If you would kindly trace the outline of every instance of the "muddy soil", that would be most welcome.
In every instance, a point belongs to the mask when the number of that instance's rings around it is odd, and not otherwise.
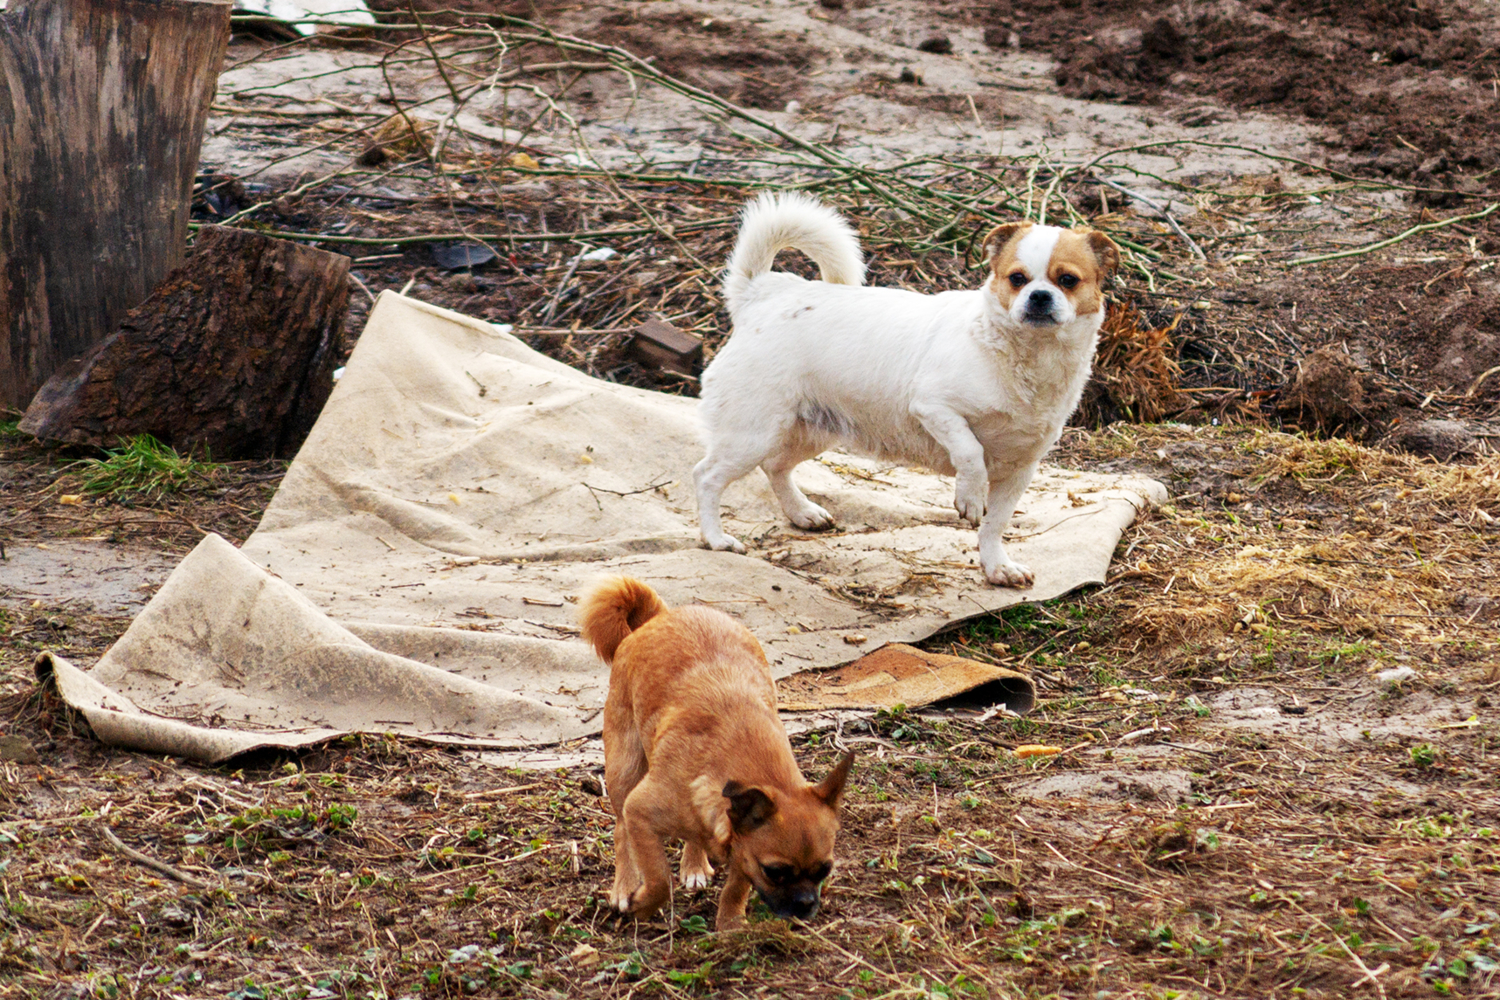
[[[1266,0],[1250,4],[1234,0],[1185,6],[1158,0],[1002,3],[970,6],[967,13],[984,25],[987,42],[1047,52],[1059,61],[1054,76],[1065,92],[1078,97],[1159,105],[1181,121],[1213,115],[1212,109],[1193,105],[1206,97],[1239,108],[1271,109],[1330,128],[1338,138],[1330,144],[1334,161],[1371,176],[1392,176],[1435,191],[1417,192],[1418,203],[1448,207],[1500,186],[1493,169],[1500,161],[1494,141],[1500,114],[1495,78],[1500,66],[1500,31],[1490,5],[1430,0],[1414,4],[1398,0]]]

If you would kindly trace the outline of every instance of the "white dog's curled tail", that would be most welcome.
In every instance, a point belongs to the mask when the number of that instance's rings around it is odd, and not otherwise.
[[[767,191],[746,206],[741,227],[726,270],[724,285],[726,304],[732,313],[754,278],[770,270],[776,253],[783,249],[796,249],[810,257],[819,267],[823,281],[833,283],[859,285],[864,281],[864,262],[856,234],[838,213],[813,197],[795,192],[772,193]]]

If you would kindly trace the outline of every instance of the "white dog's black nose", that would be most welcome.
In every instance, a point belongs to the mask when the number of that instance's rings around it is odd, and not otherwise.
[[[1052,307],[1052,296],[1049,291],[1042,289],[1035,289],[1028,295],[1027,310],[1036,312],[1049,311]]]

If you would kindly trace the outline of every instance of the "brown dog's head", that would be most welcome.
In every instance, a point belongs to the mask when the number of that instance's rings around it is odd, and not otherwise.
[[[834,842],[839,828],[838,809],[853,757],[852,753],[846,754],[822,781],[791,792],[772,786],[747,786],[733,780],[722,789],[727,805],[727,819],[732,831],[729,847],[730,863],[738,866],[775,916],[809,919],[819,910],[821,885],[832,871]]]
[[[985,237],[984,247],[992,275],[987,285],[1016,326],[1066,327],[1081,319],[1097,327],[1103,311],[1103,284],[1119,263],[1119,249],[1104,233],[1086,229],[1064,229],[1025,222],[999,225]]]

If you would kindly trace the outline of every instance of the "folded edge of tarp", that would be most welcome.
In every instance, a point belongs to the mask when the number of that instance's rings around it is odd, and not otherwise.
[[[302,747],[352,732],[392,732],[437,742],[502,747],[555,743],[588,735],[598,729],[573,710],[557,707],[375,648],[334,621],[284,581],[260,569],[220,536],[208,535],[187,557],[92,671],[84,672],[53,653],[43,653],[35,665],[39,681],[53,685],[66,704],[84,713],[100,740],[119,746],[216,762],[260,747]],[[287,697],[323,706],[333,718],[307,718],[302,726],[273,726],[255,716]],[[195,718],[195,723],[141,709],[131,693],[155,695],[153,702]],[[196,681],[211,682],[216,704],[206,705],[193,701]],[[323,701],[308,694],[338,694]],[[197,719],[216,721],[214,726],[196,724]],[[412,718],[386,720],[396,713]]]
[[[347,734],[342,730],[317,729],[295,732],[282,730],[263,732],[202,727],[142,712],[133,703],[107,688],[60,656],[42,651],[33,665],[39,682],[54,689],[65,703],[85,716],[95,736],[104,743],[126,749],[216,763],[256,749],[309,747]]]
[[[1028,713],[1036,702],[1035,682],[1025,674],[1003,667],[963,657],[925,651],[906,644],[888,643],[853,661],[836,667],[796,673],[777,681],[779,707],[786,712],[837,709],[919,708],[956,699],[988,705],[998,705],[1019,716]]]

